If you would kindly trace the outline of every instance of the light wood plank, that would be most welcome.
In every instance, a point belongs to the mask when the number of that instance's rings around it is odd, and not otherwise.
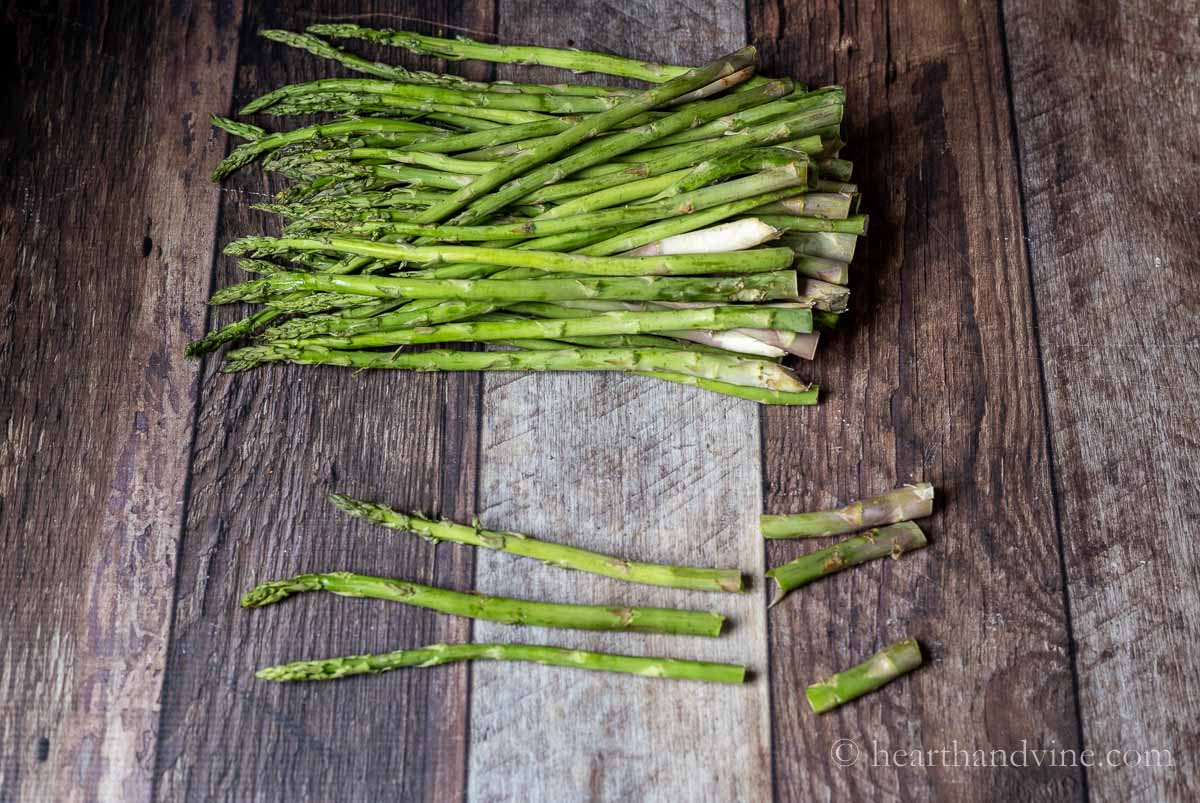
[[[736,596],[654,589],[543,567],[503,555],[485,554],[478,559],[476,585],[481,591],[542,599],[716,608],[729,615],[733,629],[719,640],[527,630],[477,622],[474,640],[515,640],[622,652],[741,662],[754,667],[759,677],[742,688],[673,683],[528,666],[478,665],[472,671],[468,794],[470,800],[723,800],[767,798],[770,790],[769,733],[763,599],[759,592]],[[759,575],[763,549],[755,533],[760,494],[758,412],[756,405],[641,378],[551,375],[486,378],[479,489],[484,523],[638,558],[703,565],[735,565]],[[743,44],[742,6],[732,1],[692,5],[501,2],[501,39],[590,48],[695,64]],[[505,77],[531,74],[512,68]]]
[[[1075,749],[1077,728],[1028,274],[1021,242],[1020,210],[997,6],[993,3],[907,2],[850,5],[819,1],[750,4],[755,39],[775,55],[773,67],[801,79],[847,85],[847,137],[872,224],[851,274],[853,312],[846,328],[825,338],[812,371],[829,395],[811,417],[780,409],[765,412],[766,508],[778,513],[816,509],[878,493],[899,483],[928,479],[939,489],[936,514],[924,523],[931,545],[921,552],[838,576],[794,594],[770,616],[777,796],[783,800],[1072,800],[1086,792],[1078,768],[872,767],[878,750]],[[855,663],[908,634],[921,640],[928,664],[906,679],[834,713],[814,717],[800,692],[806,683]],[[857,740],[865,763],[839,768],[829,755],[838,739]],[[768,563],[775,565],[813,548],[814,544],[771,544]]]
[[[207,115],[228,105],[241,3],[199,3],[171,8],[130,4],[35,9],[26,4],[8,4],[0,45],[16,85],[0,111],[0,265],[5,266],[0,308],[8,310],[0,327],[0,418],[0,581],[5,589],[0,619],[0,800],[145,800],[149,799],[196,382],[196,369],[178,358],[186,341],[200,332],[200,309],[207,289],[218,192],[204,180],[225,142],[208,131]]]
[[[1197,326],[1200,292],[1196,209],[1200,202],[1200,29],[1195,2],[1033,3],[1005,3],[1039,334],[1042,349],[1075,641],[1085,747],[1095,750],[1170,751],[1169,767],[1163,753],[1148,756],[1151,765],[1096,768],[1088,772],[1090,795],[1096,801],[1186,801],[1200,798],[1200,702],[1193,690],[1200,629],[1200,548],[1195,537],[1200,466]]]

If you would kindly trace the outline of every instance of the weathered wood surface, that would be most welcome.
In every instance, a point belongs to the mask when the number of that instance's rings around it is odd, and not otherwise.
[[[6,4],[0,31],[4,84],[0,117],[0,412],[0,586],[0,800],[145,800],[149,798],[195,388],[195,370],[178,359],[184,344],[201,331],[218,192],[206,179],[225,139],[211,134],[205,117],[228,105],[239,5],[213,2],[185,6]]]
[[[765,676],[765,613],[760,590],[740,596],[655,589],[539,567],[506,555],[485,554],[476,563],[476,587],[486,592],[554,600],[715,609],[729,616],[730,631],[720,639],[527,631],[481,622],[473,628],[476,641],[517,640],[631,654],[662,655],[750,664],[760,674],[743,688],[633,681],[616,676],[507,665],[477,665],[472,672],[468,781],[469,801],[765,799],[770,795],[769,712]],[[760,457],[756,407],[693,389],[617,375],[489,376],[484,381],[480,466],[480,515],[492,524],[639,559],[707,566],[735,566],[761,577],[762,549],[757,534]],[[499,4],[500,38],[625,53],[677,63],[700,63],[744,44],[742,6],[734,2],[711,2],[696,7],[652,3],[580,4],[566,14],[559,3],[504,0]],[[500,75],[514,77],[527,71],[507,69]],[[549,70],[532,73],[559,79]]]
[[[878,564],[794,594],[769,617],[777,794],[784,800],[856,799],[1079,800],[1083,781],[1076,769],[839,767],[829,754],[839,739],[854,739],[866,764],[876,762],[876,750],[1003,749],[1077,747],[1077,727],[1031,307],[997,8],[992,3],[907,2],[849,7],[819,1],[751,4],[752,35],[779,71],[847,86],[847,137],[871,216],[871,232],[852,275],[854,314],[847,329],[827,338],[812,371],[829,395],[814,415],[771,409],[764,414],[766,510],[773,512],[816,509],[874,494],[906,481],[931,480],[940,493],[935,515],[924,523],[931,547],[894,563]],[[928,666],[884,693],[815,719],[797,690],[812,679],[851,665],[908,634],[922,641]],[[767,550],[771,565],[813,548],[811,544],[779,544]]]
[[[1191,688],[1200,631],[1200,551],[1195,536],[1200,476],[1196,423],[1200,415],[1195,389],[1200,378],[1196,315],[1200,309],[1200,261],[1195,211],[1200,198],[1200,23],[1195,2],[1033,3],[1017,1],[1005,5],[1031,261],[1057,483],[1059,527],[1064,548],[1077,660],[1084,747],[1096,750],[1170,750],[1173,767],[1098,767],[1087,774],[1092,799],[1110,802],[1200,799],[1200,702]]]
[[[333,684],[316,696],[311,688],[257,682],[254,669],[281,662],[466,639],[470,631],[463,621],[397,605],[312,594],[260,611],[239,610],[237,598],[258,581],[308,571],[353,570],[448,586],[470,587],[472,554],[465,550],[436,550],[425,542],[349,519],[324,501],[331,490],[466,518],[474,509],[475,378],[426,375],[358,375],[340,370],[296,371],[285,367],[230,377],[215,373],[215,361],[207,360],[201,387],[186,521],[181,544],[177,598],[156,770],[158,799],[298,800],[365,799],[455,799],[462,785],[467,667],[396,674],[394,682]],[[266,27],[300,28],[318,19],[341,19],[374,10],[359,3],[325,4],[318,14],[297,1],[271,9],[247,8],[233,101],[236,107],[276,85],[330,74],[331,66],[305,53],[262,42],[255,32]],[[226,183],[218,245],[250,231],[276,230],[276,220],[248,208],[265,190],[262,173],[250,168]],[[412,4],[411,14],[459,25],[475,23],[457,5]],[[237,265],[218,255],[214,273],[219,287],[239,280]],[[213,326],[227,323],[237,311],[214,312]]]
[[[1199,30],[1186,2],[948,4],[544,2],[289,3],[97,4],[7,3],[0,19],[0,63],[16,93],[0,94],[0,425],[0,800],[185,799],[852,799],[1189,800],[1196,797],[1197,707],[1187,683],[1197,641],[1196,548],[1187,534],[1195,503],[1196,255]],[[257,39],[256,30],[331,19],[436,30],[418,19],[513,39],[696,62],[753,38],[778,73],[848,85],[848,136],[873,223],[854,274],[854,319],[826,342],[810,373],[828,390],[820,409],[765,411],[760,444],[754,406],[646,380],[612,377],[357,376],[334,370],[269,368],[231,379],[180,360],[183,343],[204,329],[204,294],[237,275],[213,250],[240,234],[277,225],[247,208],[267,187],[254,169],[215,190],[206,177],[226,143],[203,119],[276,84],[333,73],[336,68]],[[255,683],[253,669],[277,661],[470,638],[471,625],[398,605],[309,595],[256,613],[236,609],[237,596],[264,577],[334,567],[393,574],[444,585],[558,599],[615,600],[721,608],[735,628],[720,641],[473,628],[476,636],[742,661],[771,672],[742,689],[709,689],[531,667],[455,666],[311,688]],[[743,598],[656,590],[567,574],[497,555],[433,546],[345,519],[321,499],[332,488],[388,501],[652,559],[764,567],[754,527],[761,500],[773,512],[833,504],[913,479],[931,479],[942,492],[928,550],[817,585],[765,615],[762,587]],[[874,768],[875,750],[1016,749],[1171,750],[1172,768]],[[879,694],[819,719],[808,712],[802,686],[908,633],[923,640],[930,665]],[[839,737],[857,740],[862,764],[842,769],[829,753]],[[807,547],[783,544],[767,550],[772,565]],[[495,73],[484,65],[454,66],[476,78]],[[390,50],[405,65],[441,66]]]

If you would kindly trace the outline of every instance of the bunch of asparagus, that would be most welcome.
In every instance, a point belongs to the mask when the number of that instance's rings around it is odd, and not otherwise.
[[[789,80],[756,77],[756,51],[750,46],[694,69],[581,51],[502,46],[346,25],[317,25],[305,33],[264,31],[267,38],[314,53],[365,75],[284,86],[249,103],[241,111],[285,117],[330,113],[334,119],[279,132],[215,116],[214,124],[245,140],[216,168],[215,181],[258,159],[295,182],[262,208],[287,220],[280,237],[242,237],[225,250],[258,278],[218,290],[212,303],[261,303],[262,308],[190,345],[188,354],[198,356],[245,337],[256,341],[226,354],[225,368],[236,372],[270,361],[413,370],[575,370],[632,372],[771,404],[815,404],[818,390],[781,363],[789,354],[812,360],[821,329],[835,326],[848,304],[848,266],[867,224],[848,162],[839,158],[844,91],[838,86],[809,90]],[[343,50],[324,37],[365,40],[443,58],[543,65],[646,81],[653,86],[642,90],[591,83],[483,83],[371,61]],[[450,344],[434,350],[400,351],[416,344]],[[478,342],[504,348],[480,352]]]

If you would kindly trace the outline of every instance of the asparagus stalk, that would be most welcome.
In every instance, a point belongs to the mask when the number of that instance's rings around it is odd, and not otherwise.
[[[436,644],[412,650],[403,650],[377,655],[362,655],[320,660],[302,661],[265,668],[255,674],[261,679],[280,681],[301,681],[328,680],[363,674],[375,674],[406,667],[429,667],[465,660],[486,660],[519,661],[596,671],[605,671],[639,675],[645,677],[736,684],[744,683],[746,668],[738,665],[677,659],[619,655],[536,645],[484,643],[480,644]]]
[[[334,349],[357,349],[454,342],[484,342],[526,338],[533,339],[557,339],[605,335],[644,334],[694,329],[722,331],[745,327],[811,332],[811,311],[764,308],[706,307],[695,309],[638,312],[616,311],[580,318],[556,320],[536,320],[518,319],[460,322],[345,336],[324,336],[301,340],[277,341],[281,344],[302,348],[319,346]]]
[[[768,405],[808,406],[818,404],[818,386],[810,383],[803,391],[786,391],[732,384],[716,380],[671,372],[653,371],[637,371],[638,374],[687,385]]]
[[[720,634],[725,617],[715,613],[675,609],[557,603],[506,598],[475,593],[462,593],[397,579],[362,575],[346,572],[308,574],[261,584],[246,594],[240,602],[243,607],[254,608],[276,603],[296,593],[324,590],[343,596],[387,600],[430,609],[453,615],[512,624],[570,629],[641,632],[715,637]]]
[[[876,690],[919,667],[923,661],[919,644],[911,637],[884,648],[861,664],[810,685],[805,692],[812,710],[816,713],[824,713]]]
[[[591,97],[625,96],[635,94],[637,90],[585,84],[562,83],[551,85],[531,84],[503,81],[488,83],[472,81],[456,76],[408,70],[399,66],[371,61],[345,51],[311,34],[293,32],[282,30],[264,30],[259,32],[264,38],[304,50],[320,57],[337,61],[355,71],[398,82],[431,84],[452,88],[494,92],[514,92],[540,94],[577,95]]]
[[[405,120],[374,118],[359,119],[355,118],[309,126],[291,131],[265,134],[241,145],[229,154],[218,166],[212,176],[212,181],[219,181],[261,155],[278,149],[290,144],[302,142],[318,137],[334,137],[342,135],[357,135],[371,133],[417,133],[434,140],[448,133],[428,125]],[[227,127],[227,122],[213,114],[211,121],[219,127]]]
[[[500,63],[547,66],[565,69],[578,73],[591,72],[657,83],[662,83],[686,74],[688,67],[649,62],[594,52],[530,46],[494,45],[463,38],[447,39],[391,29],[372,29],[350,24],[319,24],[307,27],[308,32],[338,38],[354,38],[407,49],[415,53],[429,55],[448,60],[472,59]]]
[[[673,349],[628,349],[566,348],[556,351],[527,351],[493,352],[434,350],[415,353],[330,350],[324,347],[293,347],[273,344],[243,348],[228,354],[225,370],[231,372],[246,370],[264,362],[283,361],[299,364],[322,364],[356,368],[432,371],[627,371],[679,373],[730,384],[796,393],[805,393],[811,388],[784,367],[768,361]]]
[[[922,548],[927,544],[926,538],[918,526],[911,522],[902,522],[880,528],[876,528],[844,540],[834,545],[806,554],[795,560],[767,571],[766,575],[776,582],[779,593],[770,605],[775,606],[792,591],[819,579],[865,562],[889,556],[896,560],[906,552]]]
[[[604,278],[439,280],[435,279],[408,279],[400,277],[350,276],[319,273],[279,273],[225,288],[213,294],[210,303],[221,304],[239,301],[261,301],[273,295],[298,291],[326,291],[381,298],[408,298],[521,301],[550,301],[584,299],[650,301],[660,300],[750,302],[799,298],[795,271],[779,271],[731,277],[705,278],[688,278],[653,276]]]
[[[476,523],[470,526],[447,521],[434,521],[418,514],[404,514],[383,505],[358,500],[339,494],[330,494],[329,500],[345,512],[391,529],[411,532],[435,543],[446,541],[505,552],[542,561],[547,564],[640,584],[707,591],[739,592],[743,590],[742,574],[738,569],[711,569],[673,566],[632,561],[579,548],[543,541],[519,533],[484,530]]]
[[[854,502],[839,509],[787,515],[761,515],[760,522],[763,537],[769,539],[822,537],[855,532],[859,530],[922,518],[931,515],[935,493],[932,484],[923,482],[905,486],[873,498]]]
[[[399,105],[422,104],[436,104],[444,106],[478,107],[516,111],[531,111],[549,114],[571,114],[604,112],[616,106],[623,98],[481,91],[449,88],[435,85],[406,83],[367,78],[336,78],[286,85],[256,98],[242,108],[239,114],[248,115],[269,109],[279,103],[316,96],[341,97],[350,94],[366,95],[375,100]]]
[[[400,309],[365,318],[352,318],[340,317],[328,319],[299,318],[283,322],[263,332],[262,338],[273,341],[298,340],[327,335],[347,337],[361,334],[416,327],[426,327],[484,315],[496,309],[497,305],[489,302],[445,301],[423,299],[407,303]]]

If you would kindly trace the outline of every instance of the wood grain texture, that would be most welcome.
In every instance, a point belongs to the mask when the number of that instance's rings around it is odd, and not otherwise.
[[[776,793],[781,800],[873,799],[1071,800],[1084,794],[1080,772],[1061,768],[995,769],[879,766],[876,751],[1077,748],[1077,728],[1027,270],[1021,243],[1020,215],[997,10],[992,3],[898,2],[860,5],[816,2],[749,3],[753,35],[776,70],[816,84],[835,81],[847,85],[847,136],[872,226],[852,275],[854,311],[846,329],[824,340],[812,373],[828,394],[814,415],[774,409],[764,413],[766,510],[777,513],[824,508],[916,480],[932,481],[940,494],[935,515],[924,522],[931,546],[919,553],[839,576],[795,593],[770,614]],[[883,692],[821,717],[813,717],[799,691],[808,682],[859,662],[883,646],[910,634],[922,641],[927,666]],[[858,765],[840,768],[829,756],[837,739],[853,739],[862,751]],[[781,544],[768,549],[771,566],[814,548],[813,544]]]
[[[196,313],[205,298],[218,194],[205,180],[225,139],[210,134],[203,119],[228,105],[239,3],[198,3],[182,7],[61,3],[7,4],[0,33],[6,90],[0,114],[0,310],[0,426],[5,434],[0,463],[0,669],[0,800],[145,800],[149,797],[196,378],[195,369],[176,358],[186,341],[200,332]]]
[[[662,605],[720,610],[730,616],[731,630],[719,640],[522,630],[481,622],[473,630],[477,641],[515,640],[621,652],[749,663],[759,676],[742,688],[659,682],[549,668],[479,664],[472,671],[468,798],[473,801],[534,800],[760,800],[769,797],[769,720],[765,666],[764,610],[761,592],[735,596],[655,589],[540,567],[510,556],[488,553],[477,559],[476,588],[489,593],[578,602]],[[521,376],[486,377],[480,464],[480,512],[485,523],[640,559],[699,565],[733,565],[760,575],[762,551],[755,537],[759,491],[758,409],[752,404],[637,377],[561,375]],[[505,2],[500,2],[501,39],[594,49],[685,63],[698,63],[744,44],[741,4],[720,2],[694,4]],[[549,71],[509,69],[502,76],[551,75]]]
[[[345,569],[448,586],[469,586],[472,555],[466,550],[437,550],[425,542],[350,519],[327,504],[323,496],[332,489],[409,508],[469,518],[474,508],[477,379],[284,367],[230,377],[215,373],[215,361],[208,360],[202,385],[156,774],[158,799],[297,800],[365,799],[444,800],[460,796],[464,777],[466,667],[410,672],[317,688],[267,683],[252,677],[255,669],[279,662],[464,640],[469,632],[463,622],[398,605],[315,594],[257,612],[238,609],[238,597],[258,581],[304,571]],[[382,25],[396,21],[358,3],[323,4],[318,14],[300,2],[249,12],[243,27],[234,106],[278,85],[342,72],[314,57],[260,40],[255,32],[264,27],[300,28],[317,20],[354,18]],[[277,221],[248,208],[267,188],[261,171],[252,167],[227,182],[221,214],[220,244],[244,234],[277,230]],[[387,4],[390,11],[466,25],[490,25],[490,19],[463,16],[489,7],[413,4],[406,9]],[[240,279],[232,260],[217,258],[215,283],[221,287]],[[221,326],[241,311],[215,311],[209,326]],[[441,69],[444,64],[406,60],[417,67]],[[400,53],[388,50],[387,59],[405,61]]]
[[[1200,414],[1195,392],[1200,373],[1196,320],[1200,305],[1200,276],[1195,219],[1200,196],[1200,27],[1194,2],[1029,3],[1005,3],[1031,262],[1059,496],[1059,511],[1077,650],[1085,747],[1095,750],[1170,751],[1172,766],[1098,767],[1088,773],[1091,798],[1098,801],[1182,801],[1200,798],[1200,703],[1190,689],[1200,628],[1200,550],[1194,538],[1200,458],[1195,423]]]

